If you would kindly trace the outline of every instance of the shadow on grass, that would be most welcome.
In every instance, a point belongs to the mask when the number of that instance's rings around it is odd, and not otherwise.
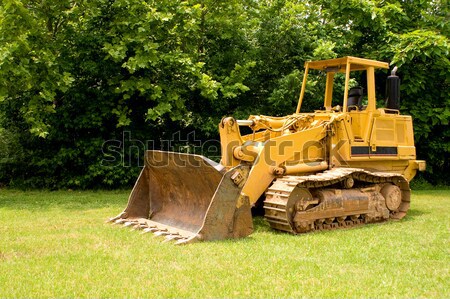
[[[275,231],[271,229],[269,224],[265,219],[265,218],[261,216],[256,216],[258,217],[254,217],[253,220],[254,232],[269,232]]]
[[[407,213],[406,216],[400,221],[412,221],[417,217],[431,213],[426,211],[414,209],[410,209]]]
[[[341,231],[357,229],[373,229],[374,225],[395,225],[399,222],[407,222],[414,221],[416,217],[419,217],[426,214],[430,214],[428,212],[416,209],[410,209],[407,214],[403,219],[399,220],[392,220],[375,223],[371,223],[349,227],[339,228],[330,230],[326,230],[316,231],[308,233],[308,234],[315,233],[319,233]],[[295,235],[280,231],[275,230],[271,228],[268,222],[261,216],[253,218],[254,232],[269,232],[279,234],[286,234],[290,235],[295,236]]]

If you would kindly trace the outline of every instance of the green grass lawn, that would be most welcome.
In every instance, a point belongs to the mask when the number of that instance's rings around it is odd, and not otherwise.
[[[104,223],[105,219],[119,213],[126,205],[128,192],[25,192],[0,189],[0,297],[96,297],[244,297],[248,298],[291,297],[427,297],[450,298],[450,218],[450,190],[413,191],[411,208],[407,217],[399,222],[367,225],[359,228],[321,232],[295,236],[272,231],[263,219],[254,219],[256,232],[246,239],[199,243],[185,246],[175,246],[149,234],[143,235],[129,229]]]

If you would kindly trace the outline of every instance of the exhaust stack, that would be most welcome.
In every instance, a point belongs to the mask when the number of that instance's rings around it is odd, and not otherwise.
[[[399,110],[400,106],[400,79],[397,75],[396,77],[397,66],[395,66],[392,71],[390,76],[389,77],[388,75],[386,88],[387,90],[386,108],[391,109]]]

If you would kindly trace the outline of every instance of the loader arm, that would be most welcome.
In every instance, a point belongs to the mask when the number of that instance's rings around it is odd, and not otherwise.
[[[277,137],[266,141],[260,150],[250,172],[247,180],[241,192],[241,197],[248,197],[250,204],[255,204],[258,199],[269,186],[276,176],[280,168],[280,165],[301,152],[307,152],[309,147],[326,137],[327,133],[327,123],[324,122],[319,126],[290,134]],[[312,172],[316,170],[314,163],[301,162],[304,172]],[[238,201],[238,207],[243,201]]]

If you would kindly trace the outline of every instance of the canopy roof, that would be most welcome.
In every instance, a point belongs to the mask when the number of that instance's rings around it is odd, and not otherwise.
[[[382,68],[389,69],[389,63],[373,60],[347,56],[340,58],[326,60],[316,61],[311,61],[305,62],[305,67],[308,67],[309,69],[324,70],[330,72],[345,72],[347,64],[350,64],[350,71],[359,71],[366,70],[370,67],[378,68]]]

